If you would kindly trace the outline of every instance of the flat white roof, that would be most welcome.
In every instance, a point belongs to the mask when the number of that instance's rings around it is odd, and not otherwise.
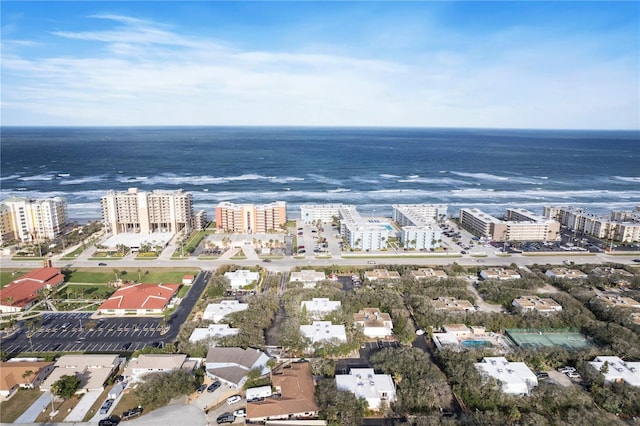
[[[102,245],[110,248],[114,248],[121,244],[131,248],[137,248],[145,244],[149,244],[153,247],[157,245],[163,247],[165,247],[175,234],[170,232],[156,232],[151,234],[129,233],[124,233],[113,235],[103,242]]]

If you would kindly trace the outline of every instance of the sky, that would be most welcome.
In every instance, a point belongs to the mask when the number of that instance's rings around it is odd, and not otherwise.
[[[427,2],[303,1],[292,2],[152,1],[131,2],[17,1],[1,1],[1,124],[21,126],[138,126],[167,125],[356,126],[566,129],[640,129],[640,1]]]

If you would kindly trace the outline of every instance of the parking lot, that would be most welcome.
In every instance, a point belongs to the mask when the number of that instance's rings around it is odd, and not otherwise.
[[[3,341],[3,349],[11,353],[29,352],[132,352],[149,345],[162,345],[161,338],[162,327],[160,318],[117,318],[91,319],[91,313],[46,313],[42,314],[40,323],[30,330],[26,330],[13,338],[8,338]]]

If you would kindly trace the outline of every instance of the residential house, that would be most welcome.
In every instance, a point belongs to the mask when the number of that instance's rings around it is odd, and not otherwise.
[[[475,307],[469,301],[465,300],[459,300],[454,297],[438,297],[437,299],[430,301],[435,310],[444,310],[454,312],[475,311]]]
[[[40,390],[45,391],[50,391],[52,385],[64,375],[75,376],[81,379],[80,389],[75,393],[85,393],[91,391],[102,391],[109,377],[116,373],[124,360],[117,355],[113,354],[102,354],[98,355],[88,354],[80,355],[62,355],[55,363],[55,368],[40,386]]]
[[[209,304],[205,310],[202,319],[217,322],[221,321],[224,317],[234,312],[238,312],[246,310],[248,307],[248,303],[241,303],[237,300],[223,300],[219,303]]]
[[[603,294],[601,295],[597,295],[596,298],[599,301],[609,306],[621,307],[634,308],[640,308],[640,302],[637,301],[629,297],[620,296],[618,295]]]
[[[247,381],[247,373],[253,369],[259,369],[262,375],[269,373],[270,369],[267,365],[269,357],[258,349],[248,348],[244,349],[235,347],[225,348],[221,347],[209,348],[205,363],[207,376],[213,379],[218,379],[232,387],[240,388]]]
[[[187,358],[187,355],[181,354],[143,354],[136,358],[131,359],[124,371],[124,377],[131,382],[140,382],[144,381],[144,376],[148,374],[161,372],[168,372],[181,369],[191,372],[195,370],[200,364],[199,360]]]
[[[447,279],[448,275],[444,271],[431,268],[419,268],[419,269],[411,271],[411,274],[414,279],[422,280],[423,279]]]
[[[306,311],[307,317],[315,319],[321,319],[329,313],[338,310],[341,306],[341,301],[332,301],[327,298],[313,298],[312,300],[302,301],[301,304],[301,311]]]
[[[376,308],[364,308],[354,315],[354,325],[360,326],[365,336],[372,338],[384,338],[392,335],[393,324],[390,315],[387,313],[380,312],[380,310]]]
[[[399,272],[395,271],[390,271],[386,269],[376,269],[369,271],[364,271],[364,278],[370,281],[383,280],[393,280],[401,278]]]
[[[38,361],[27,359],[14,358],[9,361],[0,363],[0,397],[7,399],[14,395],[19,388],[32,389],[36,388],[54,369],[54,362]]]
[[[278,374],[272,374],[272,385],[281,395],[277,398],[266,398],[260,402],[247,402],[247,422],[265,422],[269,420],[304,420],[318,418],[318,408],[315,398],[315,387],[309,363],[291,363]]]
[[[490,268],[480,272],[480,276],[485,280],[505,280],[520,279],[521,277],[520,273],[516,271],[508,269],[500,268]]]
[[[545,275],[554,279],[588,279],[588,274],[578,270],[561,267],[557,268],[548,269],[545,273]]]
[[[603,374],[605,383],[620,382],[625,382],[632,386],[640,386],[640,362],[635,362],[625,361],[616,356],[597,356],[594,360],[589,363],[593,368]]]
[[[302,283],[304,288],[312,288],[316,286],[318,282],[326,279],[325,273],[323,271],[307,270],[303,270],[301,271],[297,271],[291,272],[290,279],[290,283],[298,282]]]
[[[322,345],[326,343],[345,343],[347,340],[346,333],[344,325],[334,325],[329,321],[313,321],[312,325],[300,325],[300,331],[301,335],[309,340],[311,346],[315,344]]]
[[[228,279],[230,284],[230,287],[235,290],[243,289],[245,287],[255,283],[256,284],[258,283],[260,276],[258,272],[254,272],[247,270],[238,270],[231,272],[225,272],[224,277]]]
[[[541,298],[535,295],[523,295],[513,300],[512,304],[519,312],[523,313],[536,311],[542,313],[552,313],[562,311],[562,306],[552,299],[550,298]]]
[[[391,376],[387,374],[376,374],[372,368],[352,368],[349,374],[339,374],[335,376],[335,380],[337,389],[351,392],[358,398],[363,398],[368,402],[368,407],[372,410],[378,410],[382,408],[383,403],[389,405],[396,400],[396,390]]]
[[[481,362],[473,364],[485,376],[495,378],[501,385],[502,391],[509,394],[518,395],[527,395],[532,388],[538,385],[537,377],[525,363],[521,362],[509,362],[505,357],[484,357]]]
[[[226,336],[230,336],[238,334],[239,330],[238,328],[231,328],[229,324],[211,324],[206,328],[195,328],[190,336],[189,341],[193,343],[203,340],[212,339],[216,340]]]

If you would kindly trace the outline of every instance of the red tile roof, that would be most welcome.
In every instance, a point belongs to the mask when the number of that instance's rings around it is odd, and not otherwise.
[[[119,289],[99,307],[99,310],[103,310],[124,309],[128,310],[147,309],[163,309],[181,285],[179,284],[135,284],[124,286]]]
[[[11,298],[13,301],[10,306],[23,307],[27,305],[37,298],[39,290],[47,286],[56,286],[64,282],[64,276],[59,268],[41,268],[32,271],[21,277],[15,280],[0,290],[0,304],[5,305],[9,305],[6,299]]]

